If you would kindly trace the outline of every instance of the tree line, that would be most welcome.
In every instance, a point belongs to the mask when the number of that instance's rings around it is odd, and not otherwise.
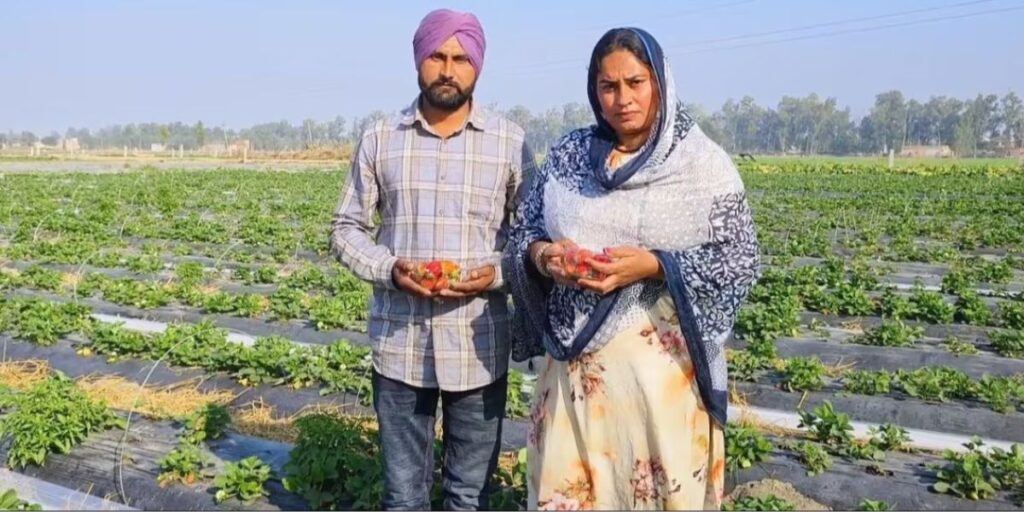
[[[760,105],[750,96],[728,101],[717,111],[709,112],[696,105],[690,105],[690,109],[705,132],[731,153],[772,154],[784,153],[841,155],[886,153],[891,149],[898,152],[908,145],[947,145],[960,155],[973,156],[1004,153],[1007,149],[1024,148],[1024,104],[1016,93],[978,95],[974,98],[965,99],[937,96],[924,101],[908,99],[898,89],[878,94],[868,114],[858,119],[853,116],[849,107],[840,107],[836,98],[811,94],[805,97],[784,97],[773,107]],[[100,129],[68,128],[63,135],[56,132],[40,137],[30,132],[0,134],[0,145],[17,143],[57,145],[61,137],[76,138],[84,149],[96,149],[129,147],[147,149],[154,143],[194,150],[212,144],[229,144],[238,139],[248,139],[255,150],[276,151],[353,144],[370,123],[391,114],[378,111],[348,121],[340,115],[326,121],[307,119],[298,124],[285,121],[260,124],[239,130],[196,123],[146,123],[108,126]],[[520,105],[505,110],[492,106],[525,129],[529,145],[542,154],[559,136],[570,130],[593,123],[590,107],[579,103],[568,103],[560,107],[536,113]]]

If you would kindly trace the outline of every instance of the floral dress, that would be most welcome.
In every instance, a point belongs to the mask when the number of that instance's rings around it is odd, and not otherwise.
[[[549,357],[538,380],[531,414],[528,441],[528,508],[546,510],[629,509],[720,509],[724,486],[725,449],[723,431],[705,410],[694,379],[695,371],[682,336],[672,300],[666,294],[649,312],[648,318],[621,332],[601,349],[562,363]]]

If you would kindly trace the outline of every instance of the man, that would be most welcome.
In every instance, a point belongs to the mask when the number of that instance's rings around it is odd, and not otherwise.
[[[481,26],[474,15],[439,9],[425,16],[412,40],[420,92],[415,102],[395,121],[379,121],[362,135],[340,203],[333,217],[331,247],[337,258],[360,277],[375,284],[368,332],[373,342],[373,391],[385,468],[385,509],[430,509],[436,408],[441,399],[444,455],[442,488],[446,510],[488,508],[488,483],[498,459],[506,397],[509,344],[509,313],[500,266],[501,254],[522,181],[536,168],[532,154],[524,144],[523,130],[509,121],[486,112],[471,100],[483,63],[485,40]],[[411,274],[418,263],[446,259],[461,264],[464,280],[436,293],[417,284]]]

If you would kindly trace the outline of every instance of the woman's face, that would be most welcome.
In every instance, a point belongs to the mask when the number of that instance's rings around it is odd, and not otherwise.
[[[616,50],[603,58],[600,63],[600,70],[597,77],[597,94],[604,118],[612,127],[620,139],[649,133],[656,118],[659,103],[657,85],[650,68],[641,61],[628,50]]]

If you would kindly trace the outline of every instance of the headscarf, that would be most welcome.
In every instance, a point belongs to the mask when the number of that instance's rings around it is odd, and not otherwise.
[[[413,38],[413,44],[415,65],[418,69],[422,62],[440,47],[446,41],[454,35],[463,48],[478,76],[482,70],[486,43],[483,30],[477,18],[472,13],[463,13],[445,9],[438,9],[427,14],[421,22]]]
[[[611,174],[607,168],[608,157],[613,150],[617,140],[614,129],[603,116],[597,93],[597,73],[589,73],[587,89],[589,102],[597,123],[590,151],[590,162],[597,171],[597,178],[606,189],[613,189],[623,185],[633,177],[640,169],[659,165],[694,124],[675,95],[675,88],[672,74],[668,73],[665,58],[661,46],[651,34],[639,28],[628,28],[643,42],[645,54],[651,66],[655,81],[659,89],[659,101],[657,117],[646,144],[641,148],[639,155]],[[600,65],[598,58],[599,47],[595,47],[592,54],[590,66],[595,67]],[[677,133],[665,138],[665,131],[676,125]]]

